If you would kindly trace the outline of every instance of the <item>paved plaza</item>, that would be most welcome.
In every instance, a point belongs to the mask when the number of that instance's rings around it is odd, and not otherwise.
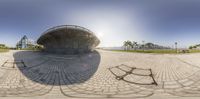
[[[133,53],[117,52],[98,50],[88,54],[76,55],[59,55],[43,53],[35,51],[12,51],[5,53],[0,53],[0,98],[12,99],[21,98],[28,99],[26,98],[36,99],[63,98],[61,99],[80,98],[148,98],[155,99],[153,98],[162,99],[181,98],[188,99],[188,97],[192,98],[199,99],[200,95],[200,53],[190,54],[151,54]]]

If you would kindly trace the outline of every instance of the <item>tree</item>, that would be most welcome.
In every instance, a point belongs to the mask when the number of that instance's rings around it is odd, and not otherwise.
[[[145,46],[146,47],[149,49],[153,49],[154,45],[153,43],[146,43]]]
[[[189,46],[189,49],[193,49],[193,46]]]
[[[125,48],[125,50],[131,50],[129,49],[133,47],[133,46],[131,41],[127,40],[128,41],[124,41],[124,45],[123,45]]]
[[[127,42],[128,44],[128,49],[129,51],[132,47],[133,48],[132,42],[128,40]]]
[[[8,47],[4,44],[0,44],[0,48],[3,49],[7,49]]]
[[[135,51],[138,46],[137,42],[133,41],[132,44],[132,45],[134,49]]]
[[[127,41],[124,41],[123,47],[124,45],[124,50],[127,50],[128,45]]]

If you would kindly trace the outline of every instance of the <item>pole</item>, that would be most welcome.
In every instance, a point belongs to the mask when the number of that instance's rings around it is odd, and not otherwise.
[[[175,47],[176,53],[178,53],[177,44],[177,42],[175,42]]]
[[[142,41],[143,45],[143,51],[144,53],[145,41]]]

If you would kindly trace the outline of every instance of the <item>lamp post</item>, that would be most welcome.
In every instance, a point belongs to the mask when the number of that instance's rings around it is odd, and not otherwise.
[[[143,45],[143,53],[144,51],[145,45],[145,41],[142,41]]]
[[[176,54],[178,51],[177,46],[177,42],[175,42],[175,46]]]

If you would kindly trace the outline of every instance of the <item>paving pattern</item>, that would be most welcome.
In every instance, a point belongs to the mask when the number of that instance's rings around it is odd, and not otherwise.
[[[28,51],[11,51],[7,53],[0,53],[0,97],[30,97],[37,96],[44,97],[53,95],[54,97],[73,98],[144,98],[148,98],[158,94],[165,97],[177,97],[181,98],[188,97],[200,97],[200,54],[181,54],[177,55],[161,54],[152,54],[130,53],[126,53],[106,51],[99,50],[92,53],[80,55],[59,55]]]

